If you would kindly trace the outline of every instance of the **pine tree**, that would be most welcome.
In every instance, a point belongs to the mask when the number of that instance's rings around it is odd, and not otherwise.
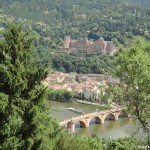
[[[41,84],[41,80],[45,78],[47,74],[46,67],[37,65],[32,56],[32,46],[33,38],[31,38],[27,32],[23,32],[20,26],[16,25],[11,25],[5,32],[2,39],[0,41],[0,149],[7,150],[32,150],[30,149],[39,150],[46,150],[53,149],[53,139],[56,135],[58,130],[57,124],[49,117],[47,105],[45,100],[47,93],[47,89]]]

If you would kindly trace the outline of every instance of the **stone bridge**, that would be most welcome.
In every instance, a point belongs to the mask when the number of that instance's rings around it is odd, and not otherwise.
[[[125,113],[122,113],[124,109],[115,109],[111,110],[99,111],[92,113],[86,114],[75,117],[73,117],[69,119],[67,119],[59,123],[61,125],[59,126],[65,127],[71,130],[71,132],[75,132],[75,125],[78,121],[80,123],[80,127],[84,127],[85,128],[89,127],[90,122],[94,117],[95,119],[95,123],[99,124],[103,124],[107,116],[109,116],[110,121],[111,120],[116,120],[114,121],[118,120],[119,116],[125,116]]]

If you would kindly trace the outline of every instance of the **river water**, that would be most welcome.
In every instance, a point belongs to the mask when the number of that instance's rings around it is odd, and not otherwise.
[[[95,124],[95,120],[93,118],[91,122],[90,121],[90,126],[87,128],[80,128],[80,126],[78,122],[76,125],[76,131],[78,134],[91,135],[97,135],[98,137],[105,138],[117,138],[121,137],[130,136],[133,130],[133,126],[132,121],[127,118],[119,118],[119,120],[118,121],[110,120],[107,117],[104,124]],[[77,103],[68,103],[52,101],[48,101],[50,106],[50,115],[58,121],[62,121],[65,119],[66,119],[70,118],[74,116],[78,116],[79,114],[74,113],[67,110],[66,109],[66,108],[71,107],[81,110],[82,110],[86,113],[96,112],[96,106],[83,104]]]

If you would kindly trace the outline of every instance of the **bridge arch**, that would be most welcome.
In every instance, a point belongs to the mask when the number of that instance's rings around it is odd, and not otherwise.
[[[91,120],[95,119],[95,124],[101,124],[102,122],[102,121],[101,117],[97,116],[94,116],[90,118],[89,121],[89,125],[91,121]]]
[[[108,116],[109,116],[109,120],[118,120],[118,116],[117,116],[113,113],[108,113],[104,115],[103,118],[103,123],[105,121]]]
[[[76,124],[79,123],[81,128],[86,128],[87,126],[85,122],[81,120],[78,121],[74,123]]]

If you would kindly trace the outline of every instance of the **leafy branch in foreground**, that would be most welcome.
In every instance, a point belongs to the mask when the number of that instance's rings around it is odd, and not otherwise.
[[[115,101],[121,104],[126,107],[129,113],[134,113],[134,119],[139,122],[137,122],[139,127],[141,127],[144,131],[146,135],[147,143],[150,147],[150,94],[150,90],[149,92],[150,86],[150,56],[149,49],[150,51],[150,46],[149,42],[141,38],[137,38],[136,42],[130,47],[131,48],[124,51],[118,56],[117,63],[118,63],[116,71],[116,76],[120,78],[121,81],[119,85],[115,87],[110,87],[111,90],[107,90],[106,94],[104,96],[105,100],[106,99],[110,96],[112,101]]]

